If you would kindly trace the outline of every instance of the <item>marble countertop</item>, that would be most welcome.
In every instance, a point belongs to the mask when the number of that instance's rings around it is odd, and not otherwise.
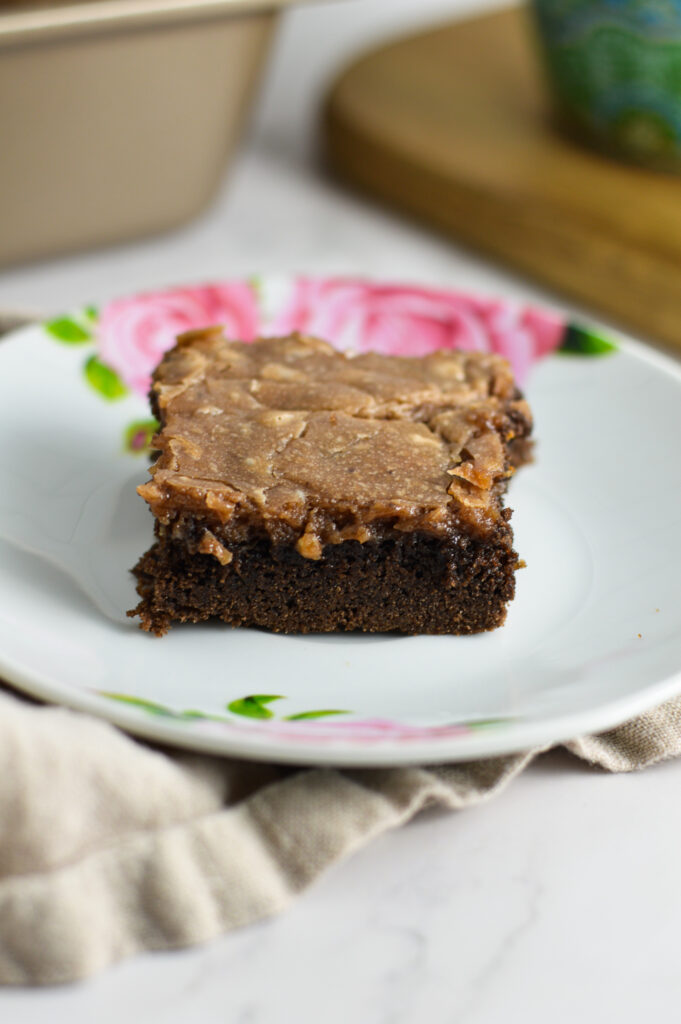
[[[681,911],[681,883],[677,854],[681,831],[677,812],[681,762],[667,763],[640,774],[607,776],[557,751],[539,760],[503,794],[487,805],[456,814],[426,813],[409,826],[384,837],[333,870],[282,917],[235,933],[200,949],[141,957],[120,965],[89,982],[61,989],[7,990],[0,994],[0,1018],[10,1024],[118,1022],[299,1024],[412,1024],[476,1024],[596,1021],[638,1022],[642,1017],[672,1019],[681,995],[677,934]],[[0,273],[0,306],[49,313],[81,302],[164,284],[266,270],[351,271],[396,278],[465,285],[526,298],[546,297],[538,290],[339,189],[322,174],[315,153],[315,112],[325,82],[353,51],[407,26],[479,8],[480,4],[450,0],[346,0],[293,11],[284,22],[250,136],[215,203],[191,226],[157,239]]]

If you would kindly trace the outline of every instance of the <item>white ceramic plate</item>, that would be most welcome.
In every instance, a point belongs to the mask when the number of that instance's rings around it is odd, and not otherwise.
[[[129,569],[151,542],[152,519],[134,487],[148,475],[142,450],[150,428],[143,392],[150,368],[178,329],[210,320],[226,320],[233,335],[292,326],[313,327],[342,346],[404,351],[455,343],[507,351],[523,372],[534,358],[567,340],[571,349],[607,348],[548,314],[445,293],[350,282],[268,280],[180,290],[123,301],[17,332],[0,344],[0,672],[10,683],[34,695],[107,718],[132,732],[171,744],[236,756],[302,763],[374,765],[468,759],[542,745],[611,726],[681,691],[681,373],[673,363],[632,342],[618,341],[618,350],[595,358],[551,354],[532,367],[526,389],[536,417],[537,462],[519,473],[510,490],[517,549],[526,563],[504,628],[475,637],[283,636],[216,625],[177,627],[161,640],[143,633],[124,613],[137,602]]]

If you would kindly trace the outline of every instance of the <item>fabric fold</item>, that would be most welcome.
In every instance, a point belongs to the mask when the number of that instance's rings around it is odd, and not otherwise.
[[[101,721],[76,712],[33,704],[5,690],[0,693],[0,982],[6,984],[56,984],[86,977],[121,959],[143,951],[186,947],[280,912],[328,868],[389,829],[403,825],[427,806],[459,811],[500,793],[541,751],[534,751],[466,763],[423,768],[333,770],[328,768],[291,769],[154,748]],[[599,736],[577,739],[565,745],[578,758],[608,771],[629,771],[681,753],[681,698]]]

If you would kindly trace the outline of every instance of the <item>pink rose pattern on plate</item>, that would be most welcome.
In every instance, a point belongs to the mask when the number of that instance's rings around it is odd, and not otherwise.
[[[297,330],[327,339],[340,348],[379,352],[388,355],[420,357],[444,348],[499,353],[508,359],[518,380],[522,382],[532,362],[559,347],[565,330],[565,320],[556,314],[520,305],[507,300],[483,298],[453,291],[416,286],[381,284],[363,280],[338,278],[320,279],[301,277],[295,282],[288,302],[268,326],[267,333],[284,334]]]
[[[70,317],[60,317],[45,324],[48,334],[67,345],[96,346],[84,365],[84,375],[91,387],[109,401],[116,401],[132,391],[146,397],[153,369],[183,331],[221,324],[230,338],[250,341],[259,335],[274,336],[296,331],[317,335],[343,351],[375,351],[389,355],[417,357],[445,348],[498,353],[508,359],[521,385],[532,363],[554,351],[583,356],[600,356],[616,351],[616,345],[592,329],[571,323],[557,313],[499,298],[493,299],[445,289],[411,285],[383,284],[357,278],[318,278],[303,276],[283,280],[265,277],[260,281],[239,280],[151,292],[112,301],[98,311],[89,306]]]
[[[165,352],[172,348],[178,334],[191,329],[223,324],[229,337],[249,341],[259,333],[260,317],[255,292],[248,282],[237,281],[218,284],[148,293],[113,301],[102,308],[97,328],[97,343],[101,361],[113,369],[130,389],[144,396],[149,392],[151,374]]]
[[[148,293],[111,302],[103,307],[95,331],[100,360],[116,372],[125,385],[139,394],[147,394],[152,371],[182,331],[223,323],[228,337],[251,341],[259,334],[278,335],[298,331],[319,336],[341,349],[417,357],[445,348],[495,352],[510,360],[518,380],[523,381],[531,363],[559,347],[565,331],[565,320],[558,315],[500,299],[487,299],[447,290],[405,285],[380,284],[360,279],[299,277],[291,280],[279,309],[266,319],[261,313],[256,286],[240,281]]]

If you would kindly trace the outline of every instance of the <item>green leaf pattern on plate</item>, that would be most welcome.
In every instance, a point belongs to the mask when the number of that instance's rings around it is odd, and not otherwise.
[[[232,701],[227,705],[227,709],[235,714],[250,718],[259,719],[270,719],[274,717],[273,712],[264,705],[284,698],[279,695],[251,695]]]
[[[173,718],[178,716],[172,710],[162,705],[155,702],[131,695],[121,693],[106,691],[98,691],[99,695],[108,698],[117,702],[141,709],[153,715]]]
[[[209,720],[223,722],[230,721],[226,716],[215,715],[193,709],[178,711],[153,701],[122,693],[106,691],[98,691],[98,695],[144,711],[152,715],[177,720]]]
[[[284,721],[298,721],[319,719],[336,715],[348,714],[349,712],[345,710],[335,709],[325,709],[321,710],[313,710],[285,716]]]
[[[204,720],[228,722],[230,718],[194,709],[175,710],[156,702],[128,694],[109,691],[97,691],[98,695],[147,712],[153,715],[180,720]],[[275,718],[274,714],[267,705],[286,698],[282,695],[262,694],[252,694],[229,702],[225,708],[234,715],[263,721]],[[350,714],[347,710],[333,709],[321,709],[301,712],[281,717],[281,721],[294,721],[313,720],[335,715]]]
[[[92,388],[109,401],[114,401],[125,396],[129,392],[115,371],[102,362],[96,355],[92,355],[87,360],[84,366],[84,372],[86,379]]]
[[[45,324],[45,329],[52,337],[61,342],[70,345],[86,343],[92,341],[92,333],[85,325],[70,317],[60,317],[50,321]]]
[[[126,452],[133,454],[143,454],[148,453],[152,439],[160,427],[159,422],[154,418],[142,420],[136,420],[131,423],[125,428],[123,438],[123,447]]]
[[[559,349],[559,354],[583,356],[601,356],[617,352],[617,345],[603,337],[594,330],[578,326],[570,323],[567,328]]]

